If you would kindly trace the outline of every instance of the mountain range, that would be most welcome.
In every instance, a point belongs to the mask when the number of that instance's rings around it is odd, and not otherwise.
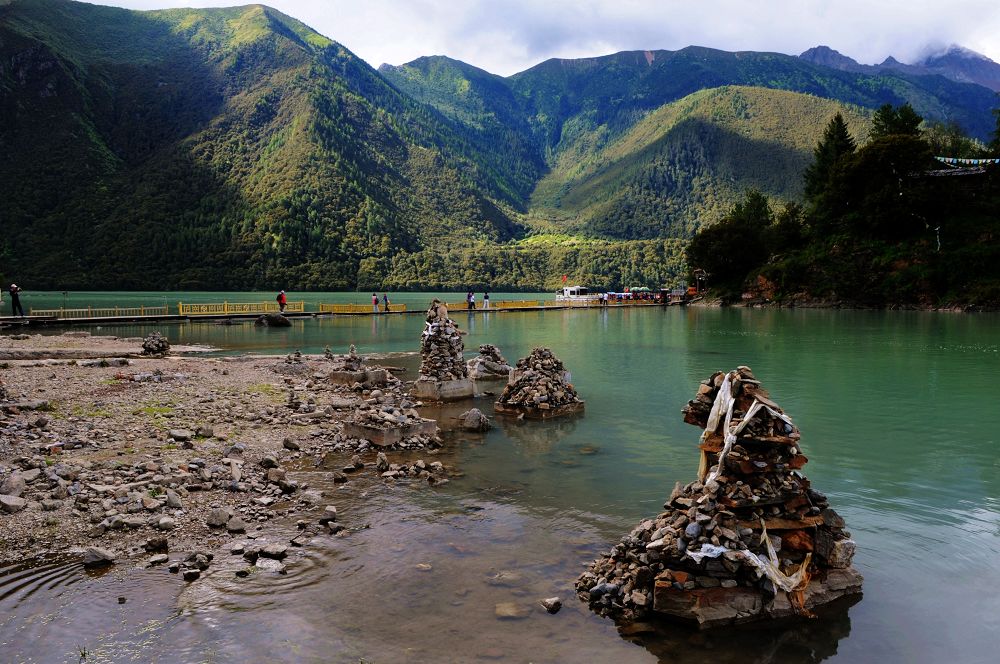
[[[917,75],[940,75],[953,81],[972,83],[1000,92],[1000,65],[983,55],[956,45],[930,53],[913,64],[904,64],[890,56],[878,65],[864,65],[826,46],[817,46],[802,53],[799,57],[811,63],[842,70],[863,73],[899,72]]]
[[[719,218],[748,186],[787,202],[801,198],[801,175],[829,118],[841,111],[858,141],[865,141],[872,108],[908,102],[929,121],[955,122],[972,137],[987,138],[994,127],[990,63],[956,50],[913,66],[863,66],[822,46],[798,56],[690,47],[676,51],[633,51],[577,60],[551,59],[508,78],[439,55],[375,70],[343,46],[267,6],[139,12],[61,0],[0,0],[0,153],[1,270],[28,288],[265,288],[308,289],[488,287],[494,290],[548,288],[565,273],[596,286],[671,282],[683,269],[683,242],[696,229]]]

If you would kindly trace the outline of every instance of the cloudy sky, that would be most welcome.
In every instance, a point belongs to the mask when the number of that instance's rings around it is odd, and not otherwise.
[[[928,50],[958,43],[1000,62],[1000,3],[995,0],[682,0],[270,0],[265,3],[304,22],[321,33],[341,43],[376,67],[381,63],[400,64],[423,55],[446,55],[506,76],[551,57],[576,58],[637,49],[677,49],[691,44],[730,50],[758,50],[794,54],[823,43],[866,64],[880,62],[891,54],[903,62],[913,62]],[[227,2],[190,0],[110,0],[97,3],[138,9],[243,5],[240,0]]]

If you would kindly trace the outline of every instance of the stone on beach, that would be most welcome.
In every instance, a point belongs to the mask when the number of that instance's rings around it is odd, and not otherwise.
[[[11,514],[21,511],[27,506],[28,502],[26,499],[17,496],[9,495],[0,495],[0,511],[1,511]]]
[[[86,568],[96,568],[113,565],[116,557],[112,551],[97,547],[87,547],[84,553],[83,559],[83,563]]]

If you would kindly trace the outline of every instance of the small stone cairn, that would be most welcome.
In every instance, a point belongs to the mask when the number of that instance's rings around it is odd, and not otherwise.
[[[362,369],[363,358],[357,353],[355,344],[351,344],[348,353],[344,355],[333,354],[328,345],[325,349],[324,357],[333,363],[333,370],[356,372]]]
[[[142,344],[142,354],[147,355],[163,355],[169,352],[170,348],[170,343],[161,333],[154,331],[145,337]]]
[[[495,405],[495,412],[503,414],[525,414],[525,416],[544,417],[582,410],[584,401],[579,398],[572,384],[568,382],[568,375],[562,362],[547,348],[534,348],[529,356],[520,359],[511,373],[509,380]]]
[[[810,609],[861,591],[862,577],[851,565],[855,547],[843,519],[829,506],[826,496],[812,488],[800,471],[808,459],[802,454],[799,430],[766,393],[747,366],[727,373],[717,372],[702,383],[695,398],[684,409],[684,421],[703,428],[698,481],[675,487],[659,516],[641,522],[607,554],[596,560],[576,582],[577,594],[597,612],[629,623],[653,612],[695,624],[702,628],[793,615],[812,616]]]
[[[381,404],[366,404],[356,409],[350,418],[351,422],[374,428],[387,429],[406,427],[421,424],[424,420],[408,401],[401,405]]]
[[[507,379],[513,369],[503,356],[499,348],[491,344],[484,344],[479,346],[479,355],[469,360],[467,364],[469,377],[475,380],[490,379]]]

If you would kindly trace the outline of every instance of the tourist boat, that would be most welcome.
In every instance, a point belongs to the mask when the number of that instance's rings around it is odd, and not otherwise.
[[[577,286],[567,286],[559,289],[556,293],[556,301],[560,302],[575,303],[591,302],[598,303],[601,298],[601,294],[597,292],[592,292],[587,287]]]

